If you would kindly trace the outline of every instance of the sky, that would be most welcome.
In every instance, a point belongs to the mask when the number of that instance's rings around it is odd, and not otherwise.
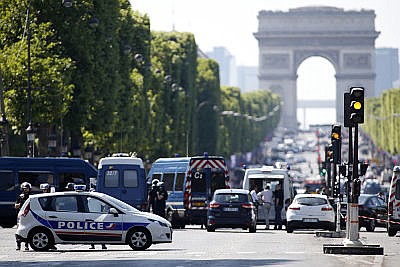
[[[400,48],[400,35],[397,29],[400,24],[400,0],[394,0],[200,0],[130,0],[133,9],[149,16],[150,20],[151,30],[158,31],[168,31],[175,30],[181,32],[190,32],[194,34],[197,45],[204,52],[212,51],[214,47],[223,46],[235,57],[236,65],[258,66],[258,43],[252,34],[258,31],[258,21],[257,16],[260,10],[285,11],[294,8],[308,6],[330,6],[342,8],[346,10],[359,10],[363,9],[374,10],[376,15],[375,28],[380,34],[375,43],[377,48],[387,47]],[[332,65],[326,60],[321,58],[311,58],[304,61],[298,69],[298,99],[334,99],[336,87],[334,76],[335,72]],[[307,112],[307,124],[312,123],[312,117],[320,117],[320,120],[334,120],[334,110],[324,109],[320,111]],[[314,84],[326,84],[323,90]],[[303,114],[297,114],[300,122],[304,119]],[[321,83],[315,81],[318,76]],[[320,116],[312,116],[316,113]]]

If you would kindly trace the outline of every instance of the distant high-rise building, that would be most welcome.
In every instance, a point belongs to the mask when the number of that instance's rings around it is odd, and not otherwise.
[[[233,86],[237,86],[236,75],[236,68],[235,57],[232,55],[230,53],[225,47],[214,47],[212,52],[205,52],[208,57],[213,59],[217,61],[219,65],[220,79],[221,86],[222,85]]]
[[[258,71],[258,67],[256,66],[238,66],[237,69],[237,75],[238,87],[240,88],[242,93],[257,90],[259,89],[258,84],[258,79],[257,75]]]
[[[383,91],[389,89],[394,88],[394,84],[399,78],[399,67],[398,48],[378,48],[375,50],[376,56],[376,68],[375,91],[375,96],[379,97]]]

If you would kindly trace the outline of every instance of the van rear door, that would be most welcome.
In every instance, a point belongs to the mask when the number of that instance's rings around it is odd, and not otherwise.
[[[100,191],[115,197],[131,205],[140,210],[144,210],[144,206],[143,200],[146,199],[146,189],[145,179],[141,179],[140,177],[143,176],[140,166],[136,165],[116,165],[112,166],[104,166],[105,171],[104,172],[103,182],[104,188]]]

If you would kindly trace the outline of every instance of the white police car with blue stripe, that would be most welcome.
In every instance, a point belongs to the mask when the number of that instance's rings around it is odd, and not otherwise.
[[[142,212],[123,202],[106,194],[95,192],[80,192],[68,191],[70,192],[48,193],[31,195],[18,214],[18,225],[16,234],[24,241],[28,241],[31,247],[37,251],[45,251],[57,244],[128,244],[133,250],[145,250],[153,244],[172,242],[172,231],[171,224],[162,217],[146,212]]]

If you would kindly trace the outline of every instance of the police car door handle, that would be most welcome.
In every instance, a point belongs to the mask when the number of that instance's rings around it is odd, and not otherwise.
[[[50,218],[57,218],[59,217],[52,215],[47,216]]]

